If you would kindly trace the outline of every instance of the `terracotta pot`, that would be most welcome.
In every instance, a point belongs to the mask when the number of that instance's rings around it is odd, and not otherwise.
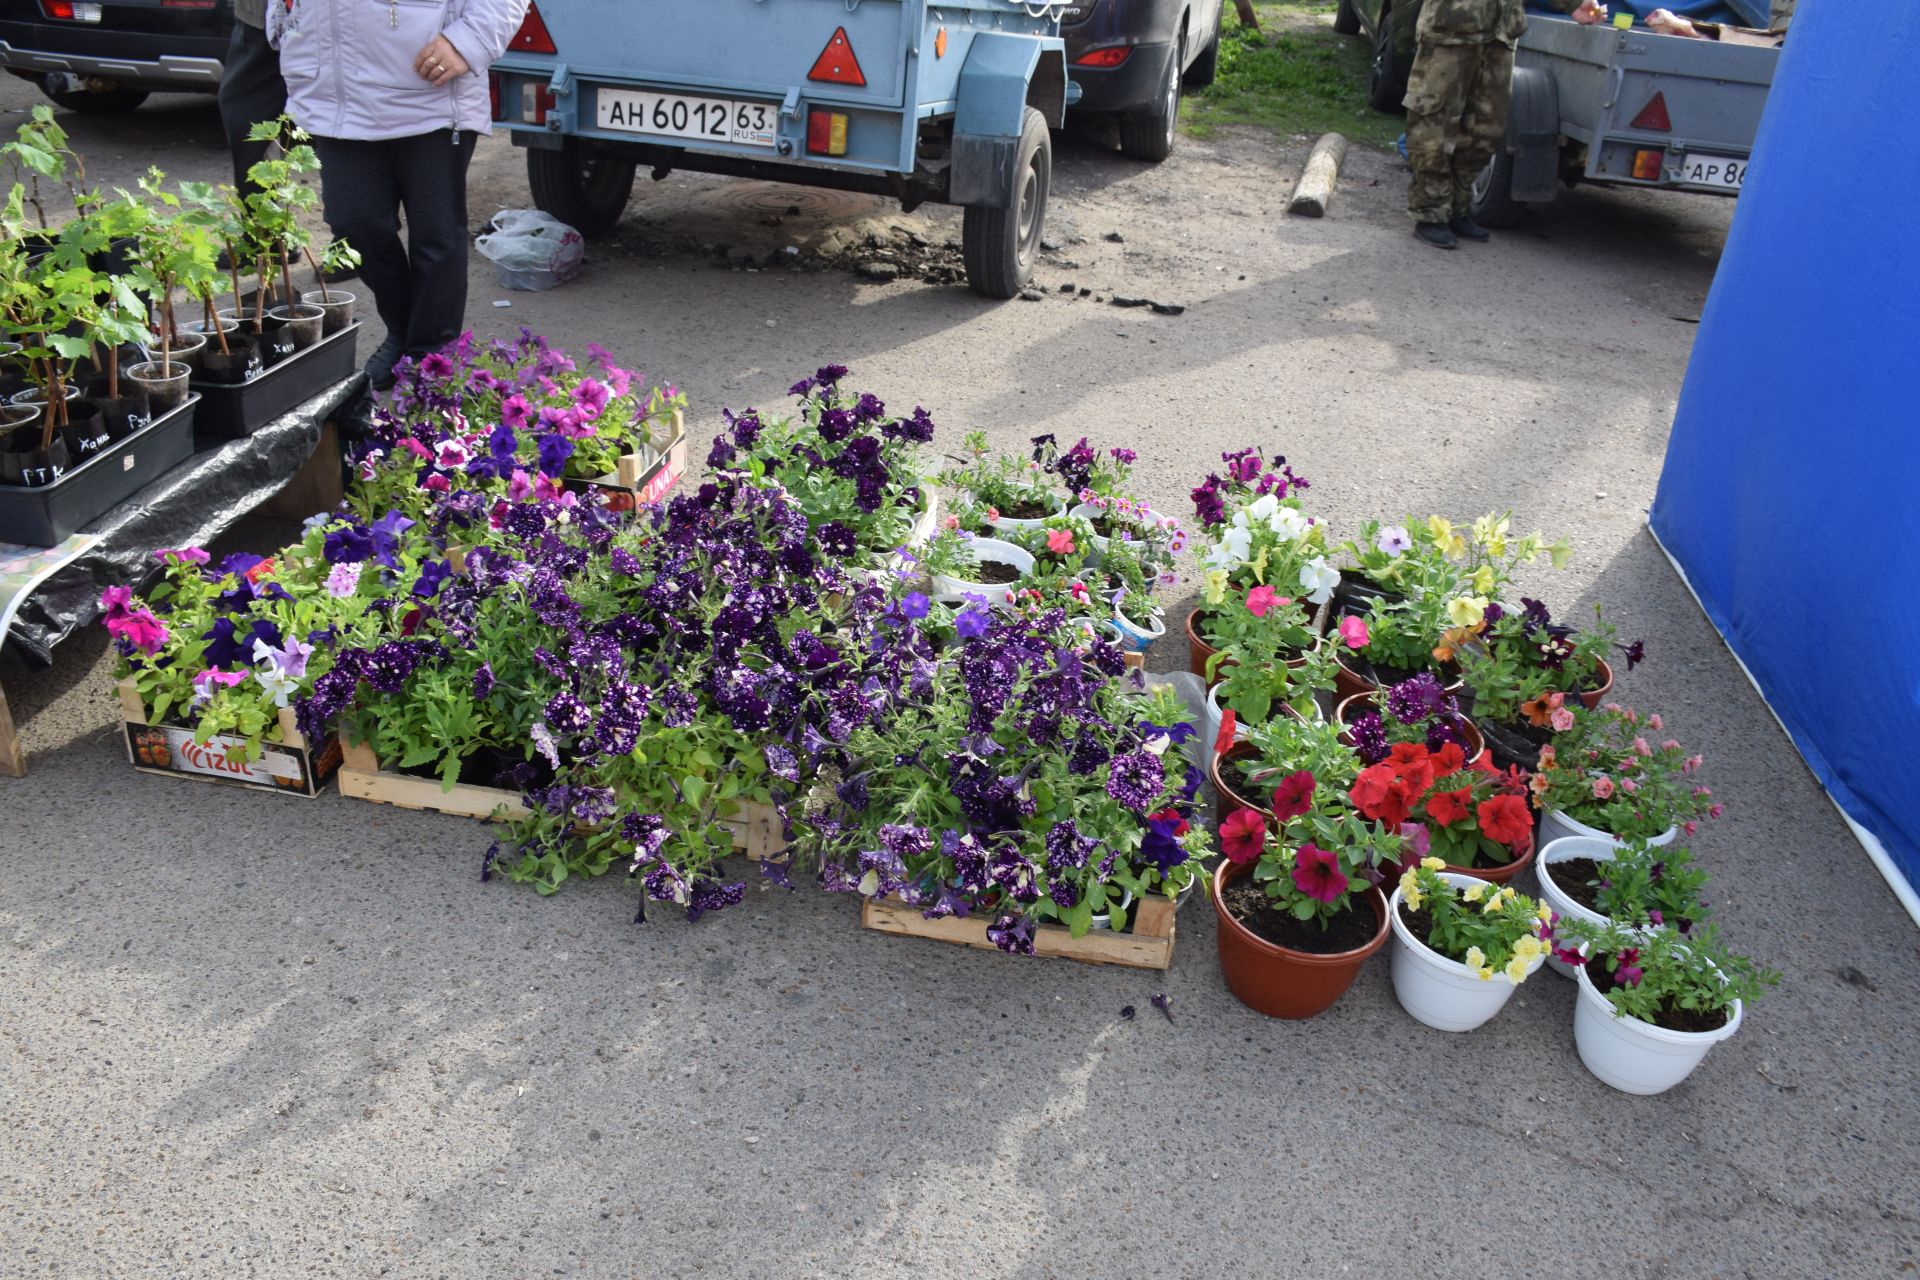
[[[1217,678],[1218,673],[1209,674],[1206,663],[1217,651],[1200,637],[1195,622],[1202,616],[1203,610],[1195,609],[1187,615],[1184,622],[1185,632],[1190,647],[1189,670],[1206,685]]]
[[[1225,767],[1231,762],[1258,754],[1254,748],[1246,742],[1236,742],[1228,751],[1214,756],[1209,767],[1211,780],[1222,802],[1222,814],[1223,818],[1241,810],[1250,809],[1271,817],[1270,810],[1248,798],[1234,787],[1238,776]]]
[[[1342,699],[1373,691],[1378,686],[1360,669],[1349,667],[1346,658],[1351,651],[1343,648],[1336,655],[1336,695]],[[1464,687],[1464,680],[1455,679],[1443,686],[1446,692],[1458,695]],[[1444,681],[1448,673],[1443,670],[1436,675]]]
[[[1597,708],[1614,686],[1614,673],[1609,663],[1604,659],[1599,659],[1597,674],[1601,682],[1595,689],[1581,691],[1578,696],[1585,707],[1590,710]]]
[[[1251,872],[1249,867],[1225,862],[1214,878],[1212,899],[1218,922],[1217,941],[1222,975],[1230,991],[1247,1006],[1270,1017],[1290,1019],[1311,1018],[1332,1006],[1351,985],[1365,961],[1385,944],[1389,931],[1386,900],[1377,888],[1369,888],[1362,897],[1377,918],[1378,928],[1368,944],[1352,951],[1325,955],[1297,951],[1272,944],[1254,934],[1228,912],[1222,895],[1226,886]]]
[[[1339,739],[1346,745],[1352,747],[1353,743],[1344,731],[1351,718],[1363,709],[1373,706],[1376,695],[1374,690],[1344,698],[1336,708],[1336,723],[1343,729]],[[1466,764],[1471,765],[1483,755],[1486,749],[1483,735],[1472,721],[1463,715],[1457,717],[1462,736],[1465,740]]]

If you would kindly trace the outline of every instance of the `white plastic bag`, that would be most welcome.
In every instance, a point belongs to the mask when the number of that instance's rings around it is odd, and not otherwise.
[[[489,231],[477,238],[476,245],[483,256],[495,263],[500,284],[508,289],[548,290],[575,277],[585,256],[583,239],[577,230],[537,209],[502,210],[491,221]]]

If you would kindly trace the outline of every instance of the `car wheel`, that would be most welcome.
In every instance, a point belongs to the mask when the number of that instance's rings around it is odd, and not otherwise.
[[[1370,73],[1368,95],[1369,105],[1380,112],[1393,113],[1403,110],[1409,68],[1402,66],[1396,40],[1396,13],[1390,6],[1383,9],[1375,34],[1374,55]]]
[[[1351,0],[1340,0],[1333,21],[1333,29],[1338,34],[1350,36],[1360,34],[1361,26],[1358,15],[1352,6]]]
[[[103,91],[43,89],[47,97],[60,107],[85,114],[118,114],[133,111],[143,104],[150,95],[148,91],[131,88],[120,87]]]
[[[1013,298],[1030,280],[1043,232],[1050,188],[1051,168],[1051,137],[1045,118],[1037,109],[1026,107],[1015,169],[1015,188],[1008,206],[967,206],[963,218],[963,255],[969,286],[977,295],[997,300]]]
[[[1474,220],[1484,226],[1497,229],[1509,228],[1520,225],[1531,207],[1527,204],[1514,199],[1511,193],[1514,168],[1514,156],[1502,146],[1476,178],[1471,189],[1471,209]]]
[[[1144,110],[1120,117],[1119,127],[1122,152],[1131,158],[1151,162],[1161,162],[1170,154],[1174,144],[1181,89],[1181,66],[1184,59],[1184,36],[1171,52],[1155,102]]]
[[[635,180],[635,163],[583,152],[571,140],[561,150],[527,149],[528,184],[536,207],[590,237],[604,236],[615,228],[627,205]]]
[[[1211,85],[1217,77],[1220,37],[1218,30],[1184,75],[1183,84],[1188,91],[1199,91]]]

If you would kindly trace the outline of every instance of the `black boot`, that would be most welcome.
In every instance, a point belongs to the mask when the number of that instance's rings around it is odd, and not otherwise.
[[[1478,224],[1468,215],[1461,215],[1453,218],[1448,225],[1450,229],[1457,237],[1480,242],[1490,241],[1490,232]]]
[[[1425,243],[1440,249],[1452,250],[1458,248],[1458,242],[1453,233],[1446,224],[1423,222],[1415,224],[1414,235]]]
[[[384,391],[392,387],[395,381],[394,367],[402,355],[402,342],[390,333],[368,360],[365,370],[374,391]]]

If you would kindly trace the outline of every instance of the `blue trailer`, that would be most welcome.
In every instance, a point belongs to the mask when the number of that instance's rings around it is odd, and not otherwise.
[[[1058,29],[1064,3],[982,0],[535,0],[508,52],[491,70],[495,120],[527,154],[530,187],[537,206],[591,236],[611,230],[627,204],[639,165],[658,180],[680,169],[888,195],[909,210],[928,200],[964,206],[963,254],[970,286],[983,297],[1010,298],[1028,282],[1044,225],[1051,175],[1050,127],[1060,126],[1073,93]]]

